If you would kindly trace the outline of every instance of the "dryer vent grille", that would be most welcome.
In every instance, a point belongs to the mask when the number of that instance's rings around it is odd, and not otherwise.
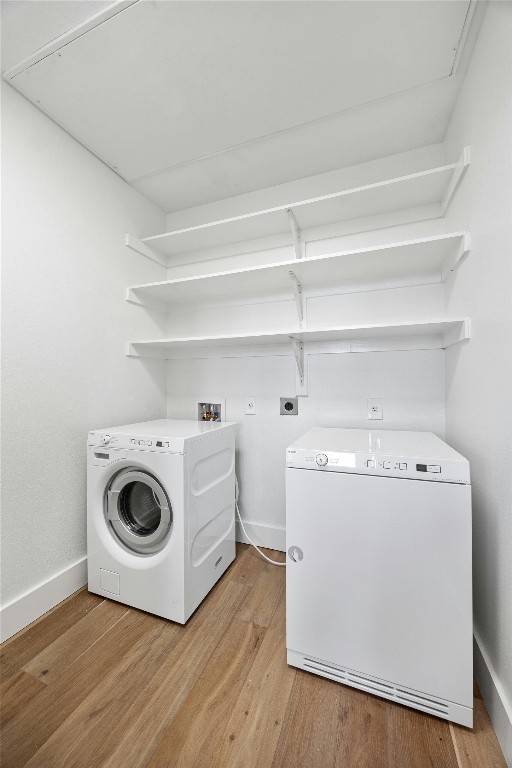
[[[401,704],[408,704],[438,716],[448,716],[449,706],[443,701],[417,694],[412,691],[398,687],[390,683],[347,669],[336,667],[328,663],[304,657],[303,662],[303,668],[312,670],[332,679],[371,693],[376,694],[395,701]]]

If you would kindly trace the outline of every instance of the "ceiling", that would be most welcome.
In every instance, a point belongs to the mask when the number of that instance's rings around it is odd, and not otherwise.
[[[112,168],[166,211],[177,210],[443,140],[460,84],[460,76],[453,73],[467,28],[469,0],[433,2],[429,0],[305,1],[190,2],[161,0],[140,0],[122,3],[63,0],[2,1],[3,69],[7,80]],[[16,65],[61,35],[65,36],[21,66]],[[69,33],[96,13],[96,21]]]
[[[82,0],[78,1],[60,0],[1,0],[2,34],[2,71],[10,69],[56,38],[64,34],[106,8],[115,5],[114,0]]]

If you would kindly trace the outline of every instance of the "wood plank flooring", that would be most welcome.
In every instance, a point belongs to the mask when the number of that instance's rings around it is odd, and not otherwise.
[[[287,666],[286,662],[284,610],[284,570],[267,564],[250,548],[239,544],[237,559],[185,627],[158,618],[88,593],[84,588],[1,647],[1,768],[337,768],[507,768],[480,695],[475,690],[475,729],[471,731]]]

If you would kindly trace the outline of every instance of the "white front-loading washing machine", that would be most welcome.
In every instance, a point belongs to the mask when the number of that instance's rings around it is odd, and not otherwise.
[[[88,558],[88,587],[90,591],[177,622],[185,623],[235,557],[235,424],[184,420],[158,420],[92,431],[88,436],[88,503],[87,526]]]

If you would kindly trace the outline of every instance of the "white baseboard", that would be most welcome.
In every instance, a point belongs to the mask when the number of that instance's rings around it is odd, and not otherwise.
[[[87,558],[84,557],[8,603],[0,608],[0,642],[3,642],[27,626],[68,597],[87,583]]]
[[[280,526],[274,526],[261,523],[246,521],[244,518],[244,523],[249,535],[257,546],[285,552],[286,548],[285,528]],[[243,543],[250,543],[243,531],[238,519],[236,522],[236,540]]]
[[[474,639],[474,672],[501,748],[503,752],[508,768],[512,768],[512,702],[510,702],[488,657],[481,640],[475,632]]]

